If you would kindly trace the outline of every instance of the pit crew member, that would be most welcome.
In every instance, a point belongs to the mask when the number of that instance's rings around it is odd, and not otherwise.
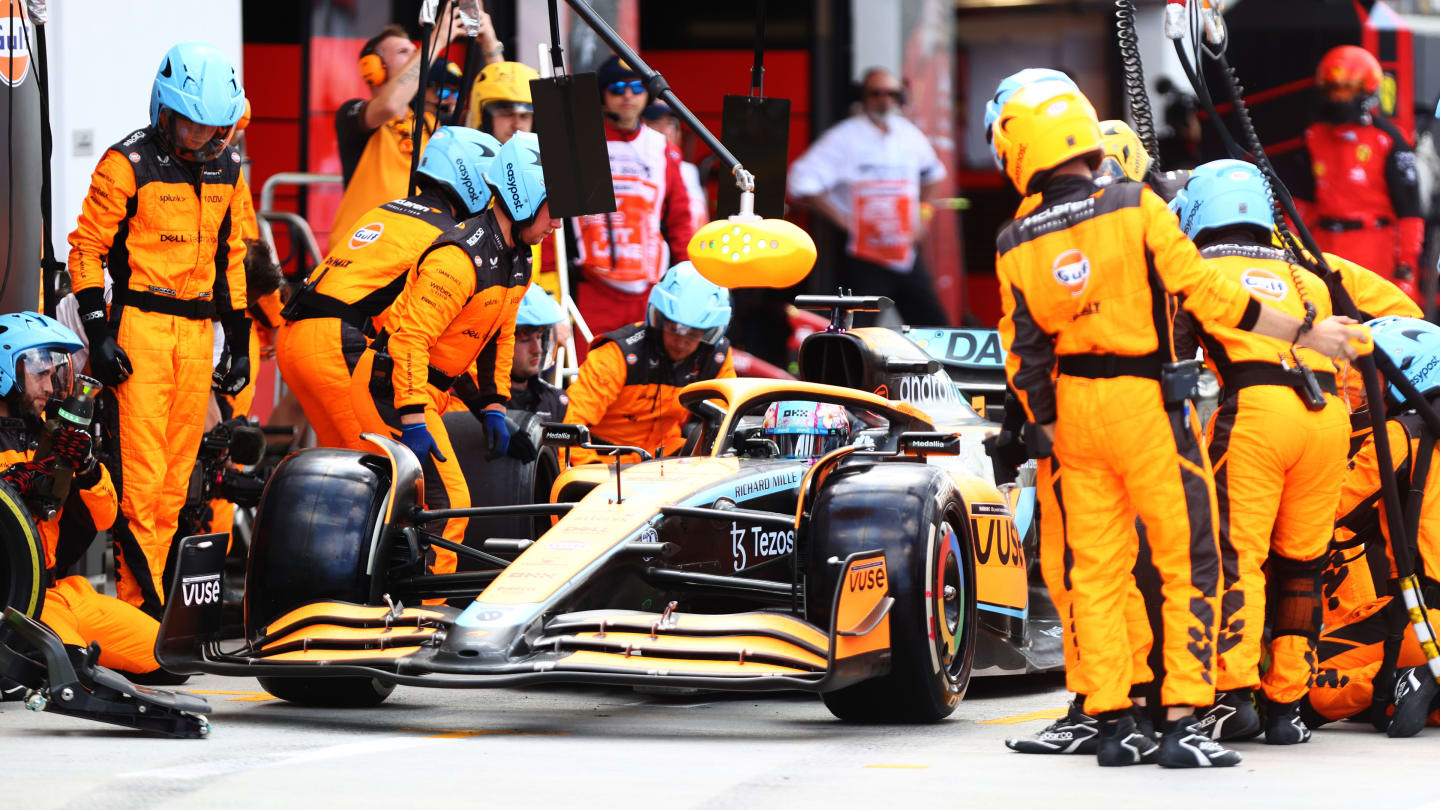
[[[368,338],[385,325],[390,306],[406,283],[407,274],[435,239],[466,218],[482,213],[491,200],[491,190],[482,178],[501,146],[493,137],[465,127],[441,127],[427,143],[417,173],[418,194],[383,204],[364,215],[348,239],[337,244],[286,308],[288,323],[281,328],[277,351],[281,375],[296,394],[321,446],[365,449],[360,422],[350,402],[351,377]]]
[[[1221,381],[1221,401],[1206,430],[1219,514],[1218,534],[1223,575],[1218,637],[1217,701],[1200,716],[1199,727],[1218,740],[1247,739],[1263,731],[1266,744],[1286,745],[1308,742],[1311,735],[1298,712],[1313,674],[1319,624],[1319,585],[1347,456],[1350,429],[1348,413],[1337,394],[1334,361],[1309,349],[1295,349],[1286,341],[1211,322],[1196,326],[1208,363]],[[1210,269],[1246,287],[1255,298],[1299,318],[1327,317],[1334,310],[1326,285],[1270,240],[1275,227],[1266,179],[1252,163],[1219,159],[1197,167],[1171,205]],[[1269,583],[1276,596],[1269,642],[1265,642],[1268,561]],[[1256,690],[1262,690],[1263,722],[1255,707]],[[1262,655],[1271,661],[1262,679],[1260,669]]]
[[[1023,195],[1042,194],[1039,208],[1009,224],[996,240],[1003,309],[1000,330],[1007,349],[1007,373],[1030,418],[1050,438],[1066,471],[1062,480],[1067,538],[1074,558],[1071,573],[1078,651],[1092,666],[1084,710],[1103,721],[1096,759],[1103,765],[1134,765],[1151,757],[1170,767],[1229,766],[1240,758],[1194,729],[1193,707],[1213,703],[1214,642],[1219,569],[1213,484],[1188,401],[1194,394],[1174,370],[1166,292],[1186,292],[1186,307],[1204,322],[1220,322],[1295,341],[1329,356],[1353,355],[1344,320],[1326,319],[1305,330],[1303,322],[1253,300],[1242,286],[1206,268],[1160,198],[1140,184],[1122,183],[1095,190],[1092,173],[1100,165],[1101,137],[1093,108],[1079,92],[1051,82],[1018,90],[1003,107],[992,133],[1007,174]],[[1159,746],[1138,732],[1130,712],[1131,651],[1124,623],[1123,601],[1137,549],[1129,530],[1132,510],[1145,522],[1155,564],[1163,580],[1166,676],[1160,692],[1168,720]]]
[[[672,266],[651,292],[645,320],[598,336],[568,391],[570,400],[564,421],[589,426],[594,443],[631,446],[673,454],[683,446],[681,427],[687,415],[676,395],[681,387],[700,380],[735,377],[729,341],[723,336],[731,316],[729,292],[702,277],[689,261]],[[603,457],[582,448],[570,449],[571,463],[614,462],[617,457]],[[634,460],[634,454],[619,459]]]
[[[483,424],[492,452],[506,454],[510,442],[504,407],[510,396],[515,320],[522,299],[530,283],[531,246],[550,234],[558,222],[549,216],[538,138],[530,133],[518,133],[502,147],[484,176],[499,203],[443,233],[421,256],[391,308],[386,325],[359,360],[352,376],[351,399],[363,431],[394,435],[415,453],[424,469],[426,507],[433,509],[469,507],[469,489],[441,418],[452,386],[474,367],[479,385],[467,405]],[[436,574],[455,571],[455,553],[438,548],[432,569]],[[461,544],[467,522],[464,518],[447,521],[442,533],[446,539]]]
[[[554,300],[536,284],[532,283],[525,293],[517,313],[514,343],[514,356],[511,368],[511,389],[507,409],[533,412],[546,421],[561,421],[565,415],[569,399],[564,391],[544,380],[541,375],[550,363],[555,342],[555,327],[565,320],[564,314]]]
[[[149,126],[136,131],[106,151],[93,175],[76,229],[70,234],[69,266],[90,349],[90,364],[96,378],[113,389],[118,406],[118,435],[123,497],[115,532],[119,598],[158,616],[163,602],[163,570],[203,431],[213,374],[212,316],[219,316],[230,361],[218,387],[225,393],[237,393],[248,383],[250,319],[246,315],[245,246],[236,223],[249,196],[237,152],[225,145],[243,111],[244,96],[232,64],[212,45],[187,41],[167,51],[153,85]],[[103,292],[104,270],[114,278],[113,301],[107,313]]]

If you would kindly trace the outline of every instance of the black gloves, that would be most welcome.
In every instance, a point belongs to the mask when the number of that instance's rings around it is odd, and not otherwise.
[[[131,362],[124,350],[119,347],[106,313],[106,308],[102,288],[91,288],[75,293],[89,346],[91,373],[103,384],[113,387],[124,381],[134,372]]]
[[[221,323],[225,333],[225,348],[220,361],[213,374],[212,386],[217,392],[232,396],[238,394],[248,384],[251,374],[249,352],[251,321],[242,310],[232,310],[221,315]]]

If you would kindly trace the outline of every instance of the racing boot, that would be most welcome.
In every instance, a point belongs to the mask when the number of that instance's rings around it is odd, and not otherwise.
[[[1158,747],[1154,739],[1142,733],[1137,727],[1135,712],[1123,710],[1100,722],[1100,726],[1096,754],[1098,764],[1103,767],[1125,766],[1154,763]]]
[[[1410,737],[1419,733],[1425,725],[1437,692],[1437,684],[1426,666],[1401,669],[1397,672],[1392,700],[1394,711],[1386,730],[1387,735],[1392,738]]]
[[[1159,744],[1159,750],[1155,760],[1164,768],[1230,767],[1240,763],[1241,759],[1239,754],[1224,747],[1210,738],[1205,732],[1197,728],[1198,722],[1192,714],[1167,723]]]
[[[1224,741],[1248,740],[1258,736],[1262,730],[1262,724],[1254,703],[1253,693],[1249,688],[1218,692],[1216,702],[1201,713],[1196,722],[1197,730],[1215,740]]]
[[[1292,745],[1308,742],[1311,738],[1311,731],[1301,717],[1299,701],[1288,703],[1278,703],[1266,700],[1265,743],[1271,745]]]
[[[1067,713],[1031,737],[1023,738],[1010,738],[1005,741],[1006,747],[1016,752],[1032,754],[1095,754],[1100,728],[1099,721],[1083,712],[1083,696],[1077,695],[1069,705]]]

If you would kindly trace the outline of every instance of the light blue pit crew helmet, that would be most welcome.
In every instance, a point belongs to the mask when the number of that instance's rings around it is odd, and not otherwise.
[[[494,188],[496,196],[514,223],[527,223],[532,221],[547,198],[538,136],[529,132],[516,132],[501,148],[498,155],[485,174],[485,179]]]
[[[1368,322],[1377,350],[1382,351],[1420,393],[1426,395],[1440,388],[1440,327],[1422,319],[1398,316],[1386,316]],[[1404,396],[1393,383],[1387,386],[1387,392],[1398,402],[1404,402]]]
[[[650,293],[647,310],[647,326],[684,333],[690,330],[701,330],[701,341],[714,345],[723,336],[731,317],[731,304],[728,290],[704,278],[689,261],[683,261],[670,268]]]
[[[468,127],[445,126],[438,129],[427,142],[417,172],[432,179],[450,189],[461,204],[465,216],[473,216],[483,211],[491,200],[491,190],[483,176],[502,148],[498,140],[490,135]]]
[[[1266,179],[1257,167],[1244,161],[1225,159],[1210,162],[1195,168],[1185,186],[1171,202],[1170,207],[1177,213],[1182,229],[1193,241],[1209,230],[1239,227],[1250,227],[1267,236],[1273,230],[1274,224]]]
[[[1001,166],[1000,157],[994,147],[992,128],[999,116],[1004,105],[1015,92],[1024,87],[1041,82],[1056,81],[1078,90],[1072,79],[1063,72],[1047,68],[1027,68],[1005,78],[998,84],[995,92],[991,99],[987,101],[984,121],[985,137],[992,151],[997,167]]]
[[[201,42],[183,42],[172,47],[165,55],[154,79],[150,109],[151,124],[177,155],[186,160],[205,162],[217,156],[224,148],[232,127],[238,122],[244,112],[245,96],[232,63],[214,46]],[[174,121],[162,121],[162,111],[167,109],[197,124],[219,128],[217,135],[198,150],[181,147],[182,140],[176,134]]]
[[[566,318],[560,307],[544,289],[532,282],[523,297],[517,315],[516,326],[551,326],[561,323]]]
[[[51,380],[51,398],[62,398],[69,394],[73,379],[70,363],[70,355],[83,349],[84,345],[70,329],[55,319],[38,313],[28,312],[0,314],[0,396],[7,396],[17,392],[25,394],[25,377],[48,372]]]

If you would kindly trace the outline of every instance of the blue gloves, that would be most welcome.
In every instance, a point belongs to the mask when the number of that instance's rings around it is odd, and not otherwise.
[[[440,451],[425,422],[415,423],[416,424],[405,425],[396,438],[410,449],[422,464],[432,455],[441,462],[448,460]]]
[[[483,410],[481,414],[481,421],[491,451],[498,456],[507,454],[510,444],[510,433],[506,420],[505,414],[494,410]]]

